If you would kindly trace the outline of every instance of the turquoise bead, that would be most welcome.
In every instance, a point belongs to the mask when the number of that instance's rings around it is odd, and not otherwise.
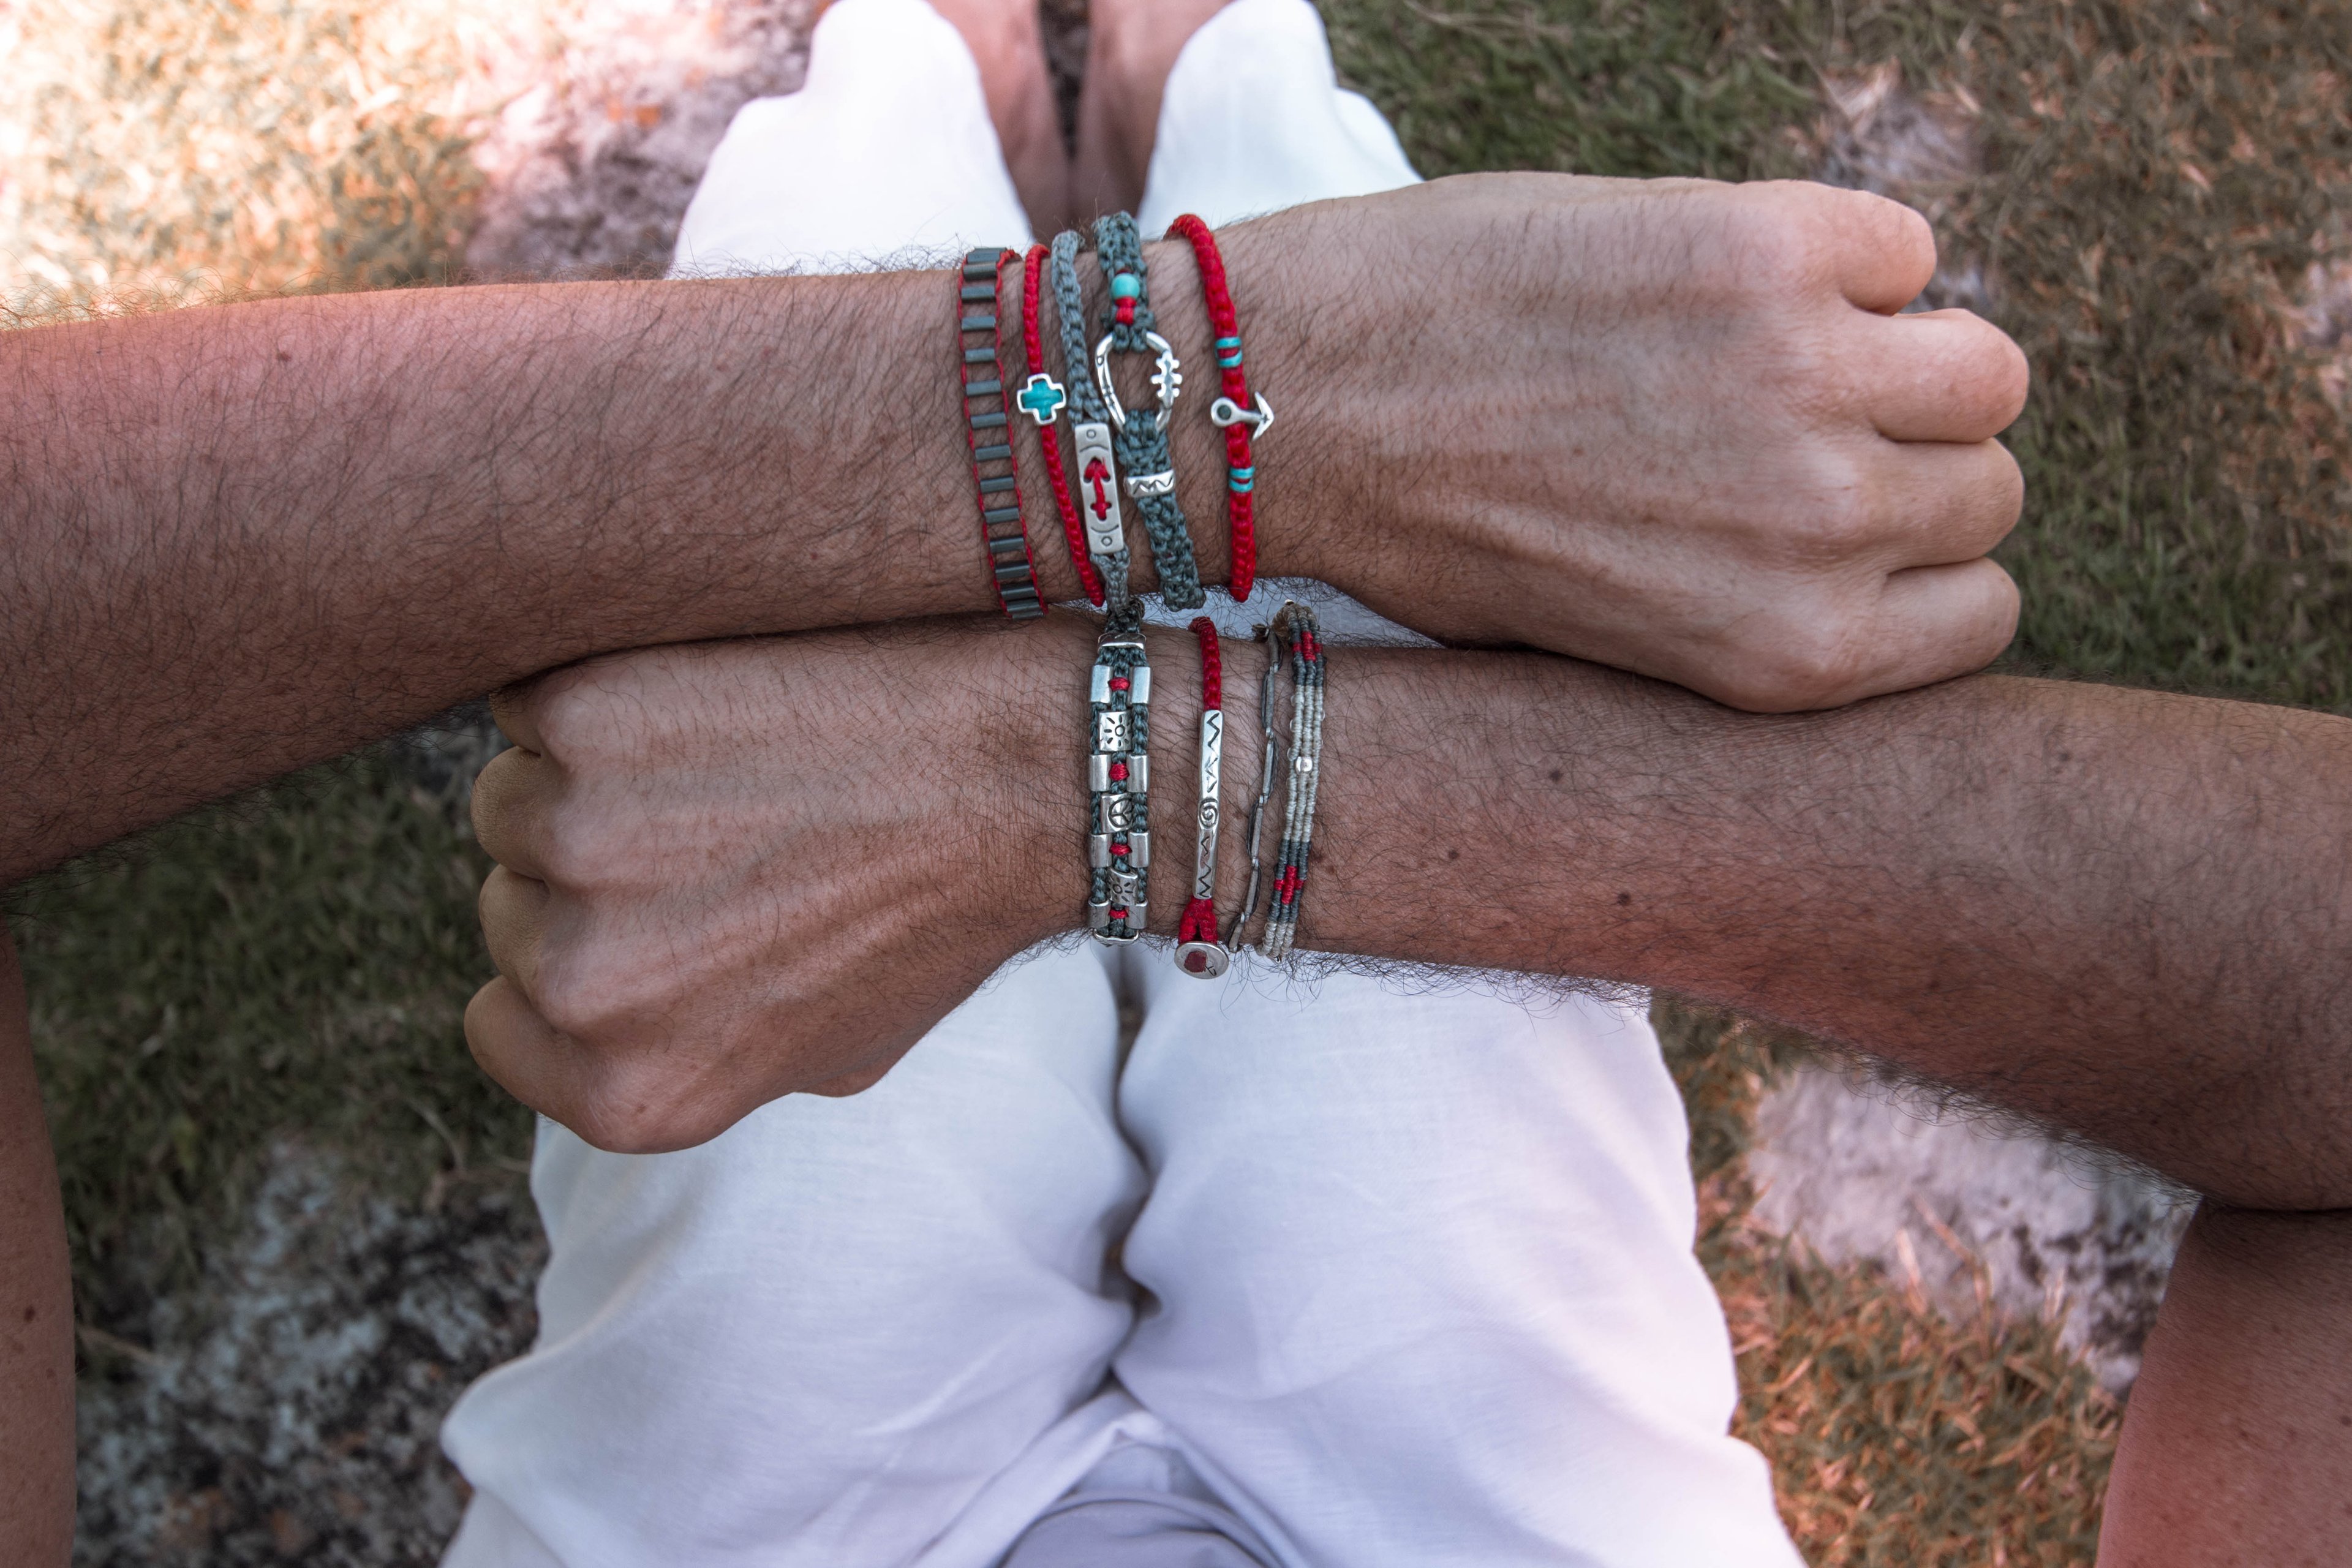
[[[1109,284],[1109,293],[1114,300],[1131,300],[1139,297],[1140,292],[1140,283],[1134,274],[1129,273],[1118,273],[1112,278]]]

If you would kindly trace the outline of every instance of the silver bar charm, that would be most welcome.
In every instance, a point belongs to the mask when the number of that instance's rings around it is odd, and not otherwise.
[[[1088,755],[1088,786],[1089,794],[1099,795],[1108,791],[1111,785],[1108,771],[1112,760],[1110,756],[1098,752]]]
[[[1195,868],[1194,899],[1214,901],[1220,813],[1223,710],[1210,708],[1202,713],[1200,731],[1199,788]]]
[[[1129,834],[1129,853],[1127,859],[1129,865],[1138,870],[1147,869],[1150,862],[1150,834],[1147,831],[1133,831]]]
[[[1091,868],[1105,868],[1112,864],[1110,839],[1108,834],[1097,832],[1089,836],[1088,844],[1088,864]]]
[[[1131,706],[1146,706],[1150,702],[1151,684],[1151,671],[1148,665],[1135,667],[1129,673],[1130,687],[1129,698]]]
[[[1112,555],[1126,547],[1110,425],[1103,422],[1073,422],[1076,451],[1071,480],[1086,532],[1088,553],[1097,558]]]

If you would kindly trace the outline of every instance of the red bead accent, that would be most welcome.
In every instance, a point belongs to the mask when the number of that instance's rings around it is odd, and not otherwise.
[[[1112,907],[1108,910],[1108,918],[1115,920],[1125,920],[1129,915],[1129,911],[1124,907]]]
[[[1108,683],[1109,689],[1116,691],[1125,691],[1130,689],[1132,682],[1126,677],[1115,677]]]
[[[1122,844],[1114,844],[1109,850],[1115,856],[1127,856],[1129,852],[1129,847]]]
[[[1212,231],[1199,216],[1185,213],[1175,219],[1169,232],[1182,235],[1192,246],[1214,336],[1238,338],[1240,334],[1222,255]],[[1232,562],[1229,588],[1236,601],[1245,601],[1254,585],[1255,564],[1254,492],[1229,492],[1227,497]],[[1229,467],[1238,468],[1253,468],[1251,425],[1238,421],[1224,429]],[[1255,409],[1244,368],[1221,368],[1221,392],[1242,409]]]
[[[1202,973],[1207,965],[1207,959],[1205,954],[1195,952],[1186,955],[1183,961],[1183,965],[1188,972],[1196,974]],[[1197,939],[1187,937],[1184,941],[1200,940],[1213,940],[1213,936],[1208,939]]]
[[[1285,869],[1275,884],[1275,890],[1281,902],[1286,906],[1294,902],[1303,886],[1303,875],[1294,868]]]
[[[1037,431],[1052,490],[1065,532],[1067,547],[1080,583],[1091,605],[1102,606],[1107,592],[1087,552],[1082,522],[1070,492],[1059,443],[1058,422]],[[1024,378],[1041,373],[1044,357],[1039,321],[1040,279],[1048,247],[1036,244],[1025,256],[1023,299],[1023,334],[1024,355]]]
[[[1115,781],[1124,781],[1129,775],[1128,765],[1123,763],[1113,763],[1108,770],[1109,777]]]
[[[1137,302],[1134,298],[1129,297],[1118,300],[1115,303],[1116,320],[1122,325],[1133,325]]]

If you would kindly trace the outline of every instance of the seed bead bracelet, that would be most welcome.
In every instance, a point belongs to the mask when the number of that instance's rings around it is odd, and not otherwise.
[[[1104,943],[1128,943],[1140,935],[1147,925],[1150,846],[1148,808],[1150,673],[1141,636],[1105,632],[1091,668],[1088,770],[1089,812],[1087,930]]]
[[[1245,944],[1247,930],[1262,878],[1261,843],[1265,810],[1283,749],[1275,726],[1275,688],[1281,660],[1269,647],[1268,659],[1260,682],[1261,750],[1258,784],[1250,811],[1246,840],[1249,877],[1226,946],[1229,956],[1238,956]]]
[[[1073,229],[1057,234],[1049,249],[1049,283],[1054,294],[1068,384],[1063,414],[1070,421],[1074,451],[1069,474],[1090,560],[1105,583],[1108,606],[1114,618],[1129,615],[1129,554],[1120,507],[1112,426],[1098,390],[1086,373],[1088,353],[1085,338],[1084,304],[1075,266],[1081,237]]]
[[[1231,955],[1219,941],[1214,902],[1221,805],[1222,742],[1223,728],[1221,658],[1216,626],[1209,617],[1201,616],[1189,623],[1201,648],[1202,669],[1202,706],[1200,722],[1198,797],[1194,879],[1192,894],[1180,921],[1174,956],[1181,971],[1202,978],[1214,978],[1226,973]]]
[[[1324,706],[1325,677],[1324,651],[1313,610],[1300,602],[1287,601],[1269,629],[1278,651],[1286,640],[1293,678],[1293,694],[1287,795],[1283,836],[1277,849],[1276,874],[1269,899],[1262,952],[1271,961],[1286,960],[1292,949],[1306,877],[1315,809]]]
[[[1195,608],[1205,602],[1185,521],[1177,499],[1168,437],[1169,420],[1182,384],[1179,361],[1168,341],[1156,331],[1139,235],[1131,215],[1121,212],[1097,218],[1095,228],[1097,252],[1107,279],[1110,303],[1093,353],[1094,378],[1115,430],[1114,441],[1126,492],[1143,519],[1164,602],[1171,608]],[[1156,364],[1150,378],[1157,395],[1156,410],[1128,410],[1119,401],[1110,370],[1112,351],[1151,354]]]
[[[1098,608],[1105,604],[1105,587],[1088,555],[1084,530],[1068,486],[1055,425],[1058,412],[1069,399],[1066,388],[1045,370],[1040,324],[1040,286],[1048,247],[1034,244],[1024,257],[1022,322],[1025,382],[1015,402],[1035,425],[1051,491],[1061,521],[1071,560],[1087,600]]]
[[[1254,504],[1255,473],[1253,438],[1271,433],[1275,414],[1262,394],[1253,400],[1244,365],[1243,343],[1220,248],[1210,227],[1197,216],[1187,214],[1176,217],[1170,229],[1191,243],[1200,274],[1220,370],[1222,395],[1211,405],[1210,420],[1224,431],[1228,463],[1228,515],[1231,559],[1230,591],[1235,601],[1246,601],[1254,584],[1255,563]]]
[[[998,313],[1003,268],[1016,254],[1009,249],[984,247],[971,251],[962,263],[958,300],[958,328],[963,363],[960,378],[983,542],[1002,609],[1014,619],[1039,618],[1044,613],[1024,520],[1003,378]]]

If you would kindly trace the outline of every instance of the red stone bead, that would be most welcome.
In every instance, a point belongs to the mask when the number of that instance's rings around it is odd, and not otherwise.
[[[1108,777],[1115,781],[1125,781],[1129,775],[1128,766],[1123,763],[1113,763],[1108,769]]]
[[[1127,856],[1129,852],[1129,847],[1126,845],[1116,844],[1111,847],[1110,852],[1115,856]]]
[[[1123,691],[1130,689],[1131,682],[1128,678],[1120,677],[1115,677],[1108,683],[1112,690]]]

